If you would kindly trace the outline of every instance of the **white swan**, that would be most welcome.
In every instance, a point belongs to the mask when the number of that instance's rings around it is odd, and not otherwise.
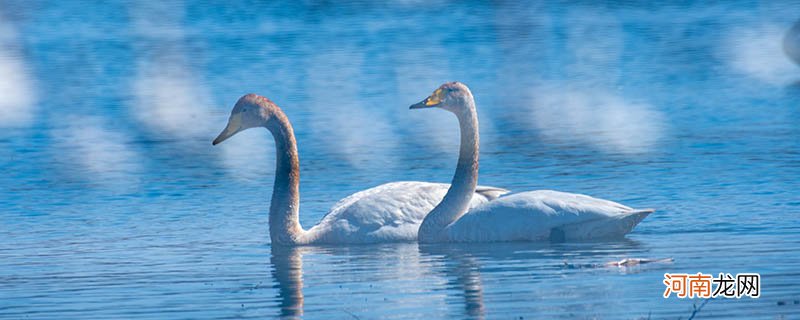
[[[424,216],[442,199],[448,188],[448,184],[409,181],[388,183],[350,195],[336,204],[319,224],[306,231],[299,224],[299,163],[295,137],[289,120],[280,108],[268,99],[254,94],[248,94],[239,99],[232,111],[227,126],[213,142],[214,146],[242,130],[255,127],[265,127],[273,134],[276,148],[276,172],[269,214],[269,230],[273,244],[288,245],[415,241],[420,224]],[[480,186],[467,201],[470,207],[486,202],[508,192],[504,189]]]
[[[800,64],[800,21],[798,21],[789,29],[784,37],[783,42],[783,48],[786,55],[792,59],[795,63]]]
[[[450,188],[441,202],[424,218],[418,234],[420,242],[459,242],[592,240],[596,239],[622,237],[654,210],[638,210],[613,202],[582,195],[546,190],[525,192],[507,195],[469,209],[470,199],[477,183],[478,171],[479,138],[477,114],[473,97],[468,87],[459,82],[445,83],[425,100],[409,107],[413,109],[438,107],[454,113],[458,117],[461,133],[460,152],[456,171]]]

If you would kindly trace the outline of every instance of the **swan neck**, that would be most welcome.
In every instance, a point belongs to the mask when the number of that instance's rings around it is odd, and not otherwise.
[[[270,206],[269,219],[269,227],[272,244],[290,245],[299,243],[304,232],[299,222],[299,162],[296,142],[292,127],[286,115],[278,110],[273,110],[270,119],[265,126],[273,135],[276,148],[276,163],[275,178]]]
[[[457,167],[450,187],[442,200],[424,219],[419,231],[418,235],[420,242],[436,242],[444,239],[446,227],[459,219],[468,209],[477,185],[479,161],[479,129],[477,115],[474,101],[471,97],[464,102],[465,106],[456,113],[460,128],[460,149]]]

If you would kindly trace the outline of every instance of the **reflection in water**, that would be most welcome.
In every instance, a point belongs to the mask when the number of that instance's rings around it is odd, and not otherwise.
[[[623,275],[640,270],[616,267],[608,268],[606,263],[632,257],[641,257],[646,254],[640,244],[630,239],[612,242],[557,244],[540,243],[426,244],[407,243],[357,246],[323,246],[285,247],[273,246],[270,259],[272,266],[271,276],[278,289],[277,298],[281,317],[295,318],[322,310],[340,316],[370,317],[393,312],[394,308],[409,308],[420,310],[419,302],[410,299],[424,299],[425,303],[434,305],[459,306],[457,310],[444,311],[428,310],[441,318],[445,313],[448,318],[468,318],[475,319],[492,318],[492,310],[487,310],[485,298],[488,290],[493,295],[514,289],[515,295],[504,299],[544,300],[563,295],[585,296],[590,293],[576,293],[573,288],[561,288],[551,280],[567,277],[584,277],[594,269]],[[315,300],[329,295],[321,295],[317,290],[326,291],[325,286],[332,284],[339,287],[363,288],[364,292],[354,288],[340,293],[351,295],[350,299],[359,299],[358,294],[365,294],[386,286],[403,295],[402,303],[384,299],[386,304],[363,306],[358,309],[328,309],[336,304],[336,300]],[[434,299],[424,287],[405,288],[396,284],[420,278],[431,284],[441,283],[447,295],[444,304]],[[540,310],[544,315],[553,313],[553,306],[541,306],[542,310],[531,307],[522,308],[523,314],[536,314]],[[495,314],[508,314],[503,310],[494,310]],[[602,290],[612,290],[601,282]]]
[[[270,260],[273,266],[272,277],[278,288],[278,297],[281,317],[294,318],[302,316],[305,312],[304,279],[303,260],[305,256],[313,261],[333,265],[337,269],[334,274],[342,276],[353,275],[352,279],[342,279],[337,283],[344,284],[351,281],[369,283],[370,288],[382,282],[416,278],[427,273],[433,266],[420,261],[421,256],[416,244],[408,243],[355,246],[315,246],[291,247],[273,246]],[[465,308],[468,314],[477,318],[483,318],[483,308],[480,281],[477,265],[471,259],[456,255],[452,258],[454,262],[444,261],[445,267],[441,277],[448,279],[448,286],[458,288],[459,296],[466,298]],[[380,311],[364,306],[362,310],[327,310],[335,313],[358,317],[359,314]],[[331,280],[323,274],[317,281],[329,282]],[[438,251],[430,254],[444,255],[447,251]],[[412,307],[404,304],[395,307]],[[313,308],[320,308],[325,306],[307,306]],[[372,266],[372,269],[363,269],[367,266]],[[413,291],[423,290],[415,287]],[[317,283],[310,288],[321,284]]]
[[[0,145],[0,240],[0,272],[0,314],[9,318],[76,318],[257,318],[267,316],[376,319],[383,318],[626,318],[685,319],[693,301],[662,299],[663,272],[760,272],[770,289],[763,299],[714,301],[703,309],[702,318],[780,318],[798,314],[797,269],[800,259],[796,220],[800,107],[800,70],[779,49],[781,36],[798,18],[798,2],[720,3],[692,1],[668,5],[631,3],[425,2],[425,9],[398,3],[231,1],[225,5],[193,0],[126,3],[37,2],[13,0],[0,5],[0,127],[6,130]],[[660,211],[629,236],[643,243],[463,246],[436,251],[413,244],[317,249],[274,255],[274,271],[267,267],[266,209],[276,153],[267,130],[249,130],[227,144],[211,148],[209,140],[219,133],[236,98],[247,92],[264,93],[284,107],[295,125],[302,162],[304,222],[318,222],[333,202],[357,190],[389,180],[450,181],[458,144],[456,120],[445,112],[414,113],[405,109],[441,82],[460,79],[475,89],[482,127],[481,183],[521,190],[554,189],[593,194],[656,207]],[[676,258],[674,263],[631,268],[596,266],[627,258]],[[625,113],[625,126],[600,118],[594,131],[585,128],[587,113]],[[110,196],[108,189],[129,186],[136,191]]]
[[[297,318],[303,315],[303,307],[304,303],[303,288],[302,252],[307,251],[306,247],[290,247],[272,246],[270,261],[273,267],[272,274],[279,291],[280,308],[282,317],[289,318]]]
[[[425,256],[441,257],[444,263],[444,267],[441,272],[441,276],[448,279],[448,286],[456,288],[462,292],[464,308],[465,313],[472,319],[483,319],[485,316],[485,311],[483,297],[483,291],[478,263],[476,258],[471,255],[469,247],[460,245],[419,244],[419,249],[420,255]]]
[[[471,318],[481,319],[485,317],[492,318],[492,310],[486,310],[484,298],[487,292],[495,295],[506,290],[516,293],[506,298],[529,301],[550,299],[563,295],[577,295],[572,288],[550,287],[557,279],[570,276],[585,277],[585,273],[572,273],[567,266],[572,262],[585,263],[604,268],[606,262],[629,256],[642,254],[640,243],[627,239],[612,242],[551,244],[547,243],[499,243],[477,244],[425,244],[419,246],[420,254],[428,260],[440,260],[443,264],[439,271],[442,277],[448,279],[448,285],[456,290],[455,296],[462,299],[465,313]],[[536,309],[523,309],[525,314],[531,315],[537,314]],[[552,308],[548,307],[540,311],[552,313]],[[621,273],[626,273],[627,269],[623,268]],[[571,312],[568,308],[561,312]]]

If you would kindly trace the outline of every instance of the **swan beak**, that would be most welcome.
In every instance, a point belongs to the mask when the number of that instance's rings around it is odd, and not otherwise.
[[[409,109],[419,109],[436,107],[440,105],[442,101],[442,88],[438,89],[431,95],[424,100],[418,103],[411,105]]]
[[[233,114],[230,118],[228,123],[226,127],[216,138],[212,143],[212,145],[216,145],[220,143],[229,138],[237,133],[242,130],[241,123],[241,114]]]
[[[439,103],[434,101],[433,102],[430,97],[418,103],[414,104],[409,107],[409,109],[417,109],[432,108],[438,106]]]

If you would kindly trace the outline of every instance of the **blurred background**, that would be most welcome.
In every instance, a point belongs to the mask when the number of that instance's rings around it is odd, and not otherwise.
[[[762,299],[712,301],[705,308],[707,315],[728,318],[738,315],[773,317],[799,313],[800,203],[796,186],[800,176],[800,70],[781,49],[785,33],[800,17],[800,1],[681,2],[669,5],[644,2],[553,2],[343,1],[339,2],[213,1],[1,1],[0,8],[0,222],[0,316],[159,318],[172,311],[181,317],[253,317],[297,314],[297,289],[305,289],[305,315],[333,317],[582,317],[667,318],[688,317],[696,300],[661,299],[663,272],[762,272]],[[481,183],[516,190],[551,189],[581,193],[660,210],[640,224],[625,242],[612,244],[519,246],[427,252],[408,245],[380,249],[308,249],[305,254],[305,284],[286,280],[270,248],[266,214],[274,176],[274,143],[266,130],[248,130],[214,148],[210,142],[225,126],[230,109],[241,95],[252,92],[271,98],[288,114],[297,135],[301,165],[301,223],[307,227],[316,223],[337,200],[362,189],[395,180],[450,181],[458,152],[458,127],[454,116],[441,110],[407,110],[443,82],[456,80],[468,84],[476,98],[481,126]],[[677,261],[664,269],[627,271],[563,267],[601,263],[633,255],[657,258],[674,257]]]

